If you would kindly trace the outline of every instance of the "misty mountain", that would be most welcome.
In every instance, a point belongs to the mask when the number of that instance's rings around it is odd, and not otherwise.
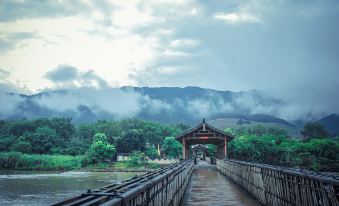
[[[330,135],[335,136],[339,135],[339,115],[335,114],[331,114],[317,121],[318,122],[325,126],[326,130],[328,131]]]
[[[12,93],[5,95],[0,103],[0,119],[14,119],[48,117],[71,117],[75,123],[88,122],[93,122],[104,119],[139,118],[145,120],[156,121],[164,123],[182,123],[190,125],[196,124],[204,118],[211,121],[219,119],[228,119],[234,122],[241,120],[252,123],[273,123],[291,128],[295,126],[283,119],[278,117],[282,110],[286,104],[281,100],[273,97],[261,91],[255,90],[237,92],[227,91],[220,91],[196,87],[187,87],[183,88],[175,87],[160,87],[156,88],[144,87],[128,87],[100,89],[82,87],[80,88],[48,91],[32,95],[24,95]],[[224,128],[225,124],[219,126]]]

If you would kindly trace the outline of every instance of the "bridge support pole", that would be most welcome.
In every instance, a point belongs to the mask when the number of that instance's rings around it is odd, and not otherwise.
[[[188,146],[185,147],[185,149],[186,155],[185,154],[186,159],[190,159],[189,149],[186,148],[186,147],[190,147]]]
[[[182,144],[183,145],[182,150],[183,159],[189,159],[189,149],[186,148],[189,147],[189,145],[186,145],[186,143],[185,139],[183,139]]]
[[[218,144],[217,147],[217,157],[218,159],[222,159],[227,158],[227,140],[224,140],[224,141]]]
[[[182,153],[183,159],[186,159],[186,143],[185,139],[183,139],[182,144]]]
[[[224,143],[224,158],[227,158],[227,141],[225,138]]]

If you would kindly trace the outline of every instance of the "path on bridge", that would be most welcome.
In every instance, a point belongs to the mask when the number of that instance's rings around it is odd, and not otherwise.
[[[211,165],[205,161],[199,161],[195,167],[190,181],[182,201],[181,206],[188,206],[192,205],[199,206],[220,206],[224,205],[231,206],[257,206],[262,205],[244,190],[221,174],[217,169],[215,165]]]

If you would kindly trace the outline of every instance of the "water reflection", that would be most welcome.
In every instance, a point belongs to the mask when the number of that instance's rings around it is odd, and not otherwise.
[[[126,173],[118,172],[68,172],[56,174],[57,173],[38,173],[30,174],[22,172],[5,171],[1,171],[0,180],[0,205],[47,205],[84,192],[89,188],[93,189],[101,187],[112,183],[121,181],[141,173],[131,172]]]
[[[237,185],[218,172],[215,166],[210,165],[204,161],[199,161],[195,168],[181,205],[184,206],[194,205],[201,206],[209,205],[218,206],[224,205],[241,206],[257,206],[262,205],[257,201],[249,194]]]

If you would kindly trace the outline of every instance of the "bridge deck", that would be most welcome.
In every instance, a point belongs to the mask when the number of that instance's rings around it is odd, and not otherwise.
[[[258,201],[254,199],[251,195],[227,178],[217,171],[216,165],[211,165],[205,161],[199,161],[195,167],[191,179],[184,196],[181,205],[184,206],[196,205],[201,206],[217,206],[221,205],[234,206],[257,206],[261,205]]]

